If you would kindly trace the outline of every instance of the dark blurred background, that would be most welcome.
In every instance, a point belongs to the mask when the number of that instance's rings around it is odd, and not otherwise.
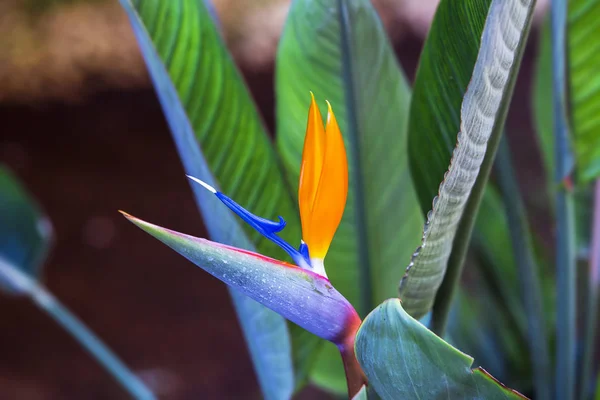
[[[198,236],[204,235],[201,219],[124,13],[115,0],[0,0],[0,161],[12,169],[39,202],[54,224],[56,241],[44,270],[44,281],[51,291],[91,328],[164,399],[236,399],[260,397],[248,354],[224,285],[126,222],[116,211],[121,208],[160,225]],[[125,393],[67,333],[25,299],[21,300],[0,296],[0,312],[3,322],[0,332],[0,399],[52,400],[57,399],[125,399]],[[229,46],[241,68],[271,132],[274,121],[273,63],[277,41],[289,4],[289,0],[214,0]],[[531,125],[530,94],[537,35],[533,31],[517,85],[507,127],[520,171],[519,178],[530,202],[537,202],[535,192],[541,185],[541,169]],[[413,0],[381,0],[375,1],[409,79],[413,79],[420,51],[437,1]],[[314,388],[298,396],[303,399],[329,398]],[[537,223],[546,223],[543,216],[533,216]]]

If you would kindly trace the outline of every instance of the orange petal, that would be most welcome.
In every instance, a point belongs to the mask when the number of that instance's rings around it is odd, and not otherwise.
[[[322,116],[316,103],[312,91],[311,93],[311,103],[309,111],[307,127],[303,150],[300,174],[298,198],[303,232],[309,232],[311,216],[323,165],[325,146],[325,133]]]
[[[311,258],[323,259],[328,251],[330,244],[342,218],[346,202],[348,189],[348,169],[347,158],[343,138],[330,104],[328,103],[328,116],[325,131],[325,153],[321,175],[313,204],[311,217],[308,230],[304,231],[303,224],[303,237],[308,246]]]

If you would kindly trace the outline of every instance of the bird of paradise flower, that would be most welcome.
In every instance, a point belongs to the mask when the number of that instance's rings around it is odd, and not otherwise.
[[[171,247],[209,273],[312,333],[337,345],[341,354],[347,376],[349,395],[354,396],[367,383],[354,354],[354,338],[361,321],[353,306],[331,284],[326,275],[324,260],[344,212],[348,189],[348,163],[342,135],[329,101],[326,125],[312,93],[301,164],[298,196],[302,233],[300,244],[297,249],[277,235],[287,225],[281,215],[277,222],[254,215],[227,196],[201,180],[192,176],[188,177],[208,190],[250,226],[287,252],[296,265],[277,260],[252,252],[179,233],[148,223],[123,212],[126,218],[147,232]]]

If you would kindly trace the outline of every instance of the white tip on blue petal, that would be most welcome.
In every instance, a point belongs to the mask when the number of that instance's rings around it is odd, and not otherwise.
[[[210,185],[203,181],[199,179],[189,175],[186,175],[188,178],[195,182],[199,184],[211,192],[215,194],[217,193],[216,189]]]
[[[299,250],[296,249],[280,237],[275,233],[282,231],[286,224],[285,220],[280,215],[278,223],[255,215],[254,215],[227,196],[220,192],[210,185],[203,181],[190,175],[185,175],[191,180],[199,184],[217,196],[217,198],[252,227],[265,237],[280,246],[283,250],[287,252],[297,265],[306,269],[312,269],[307,246],[303,241]],[[324,270],[321,267],[319,273],[325,277]]]

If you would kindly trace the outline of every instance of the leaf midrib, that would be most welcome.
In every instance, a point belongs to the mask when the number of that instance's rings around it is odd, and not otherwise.
[[[348,135],[351,147],[351,159],[353,164],[352,175],[354,182],[353,188],[355,212],[357,230],[356,243],[358,256],[359,294],[359,314],[363,316],[367,315],[373,307],[373,289],[372,282],[367,228],[365,198],[362,189],[364,185],[364,178],[362,172],[359,133],[359,126],[357,109],[356,92],[352,65],[351,32],[349,14],[346,3],[342,0],[338,0],[338,12],[340,27],[340,47],[342,55],[342,72],[346,102],[346,110],[348,121]]]

